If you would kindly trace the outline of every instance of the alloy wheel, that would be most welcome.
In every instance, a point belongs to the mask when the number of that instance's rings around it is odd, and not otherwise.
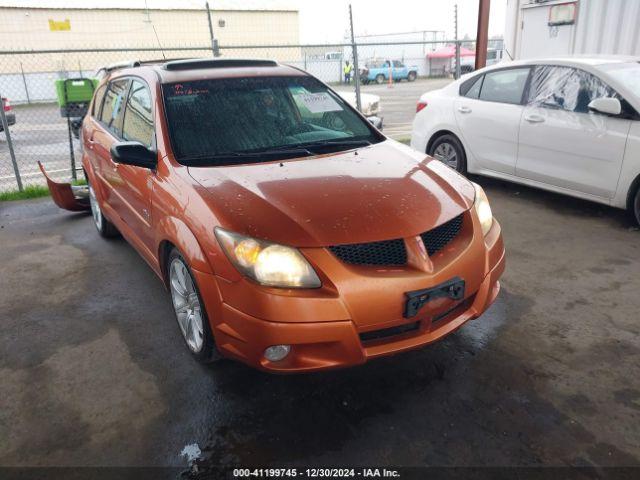
[[[433,153],[434,158],[439,160],[446,164],[450,167],[457,170],[458,168],[458,156],[456,150],[453,145],[447,142],[443,142],[438,145],[435,149]]]
[[[186,342],[191,351],[198,354],[202,349],[204,342],[203,316],[199,298],[191,276],[184,262],[180,258],[175,258],[171,263],[169,280],[173,305],[178,323],[181,331]]]
[[[90,183],[88,186],[89,192],[90,205],[93,218],[96,226],[99,231],[103,230],[102,229],[102,217],[101,210],[94,191]]]

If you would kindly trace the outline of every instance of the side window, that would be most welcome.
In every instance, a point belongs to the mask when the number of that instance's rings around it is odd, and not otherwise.
[[[98,88],[94,94],[94,99],[91,112],[91,116],[97,117],[100,111],[105,94],[106,90],[106,85],[103,85]]]
[[[393,66],[396,68],[403,68],[404,66],[405,65],[401,62],[396,60],[394,61],[393,62]]]
[[[459,92],[461,96],[475,99],[479,98],[480,90],[482,83],[483,75],[478,75],[474,77],[467,80],[461,84]]]
[[[577,113],[588,113],[588,104],[595,98],[616,96],[615,92],[596,77],[587,72],[569,67],[543,66],[535,69],[532,79],[529,99],[529,103],[537,106],[560,109]]]
[[[512,104],[521,104],[524,89],[529,75],[530,70],[527,66],[526,68],[514,68],[494,71],[486,73],[482,85],[479,97],[482,100]]]
[[[118,137],[121,136],[122,114],[125,101],[125,96],[127,92],[127,88],[129,84],[129,80],[117,80],[110,83],[106,93],[100,119],[111,132]]]
[[[133,80],[131,86],[129,96],[124,113],[122,136],[125,140],[134,141],[138,141],[149,147],[153,146],[154,130],[151,97],[149,90],[145,83],[137,80]]]

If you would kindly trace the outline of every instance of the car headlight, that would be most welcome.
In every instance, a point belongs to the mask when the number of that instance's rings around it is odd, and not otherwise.
[[[483,235],[487,235],[493,224],[493,217],[490,205],[487,197],[483,189],[477,183],[473,183],[476,193],[474,207],[482,228]]]
[[[228,231],[218,227],[214,230],[216,237],[230,260],[239,271],[263,285],[267,286],[291,288],[317,288],[321,286],[321,282],[313,268],[297,249],[253,238]]]

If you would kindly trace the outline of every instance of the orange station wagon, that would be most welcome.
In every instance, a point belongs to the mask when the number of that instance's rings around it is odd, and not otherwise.
[[[440,162],[385,137],[326,85],[299,69],[264,60],[203,59],[142,63],[110,68],[96,92],[80,133],[84,148],[82,163],[89,186],[90,206],[98,232],[106,237],[122,233],[163,281],[171,295],[179,328],[191,353],[202,362],[225,356],[270,372],[303,372],[362,364],[372,358],[401,352],[434,342],[481,315],[496,298],[506,258],[500,229],[482,189]],[[68,184],[49,183],[56,202],[75,209]]]

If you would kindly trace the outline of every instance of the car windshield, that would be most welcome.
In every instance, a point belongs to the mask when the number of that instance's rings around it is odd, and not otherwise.
[[[610,64],[601,66],[602,70],[603,70],[614,79],[621,84],[635,95],[640,97],[640,63],[618,63],[614,64]]]
[[[293,77],[258,77],[200,80],[163,85],[164,102],[173,150],[177,160],[186,165],[219,165],[249,161],[255,162],[344,150],[381,141],[383,137],[377,132],[338,96],[313,77],[297,76]]]

